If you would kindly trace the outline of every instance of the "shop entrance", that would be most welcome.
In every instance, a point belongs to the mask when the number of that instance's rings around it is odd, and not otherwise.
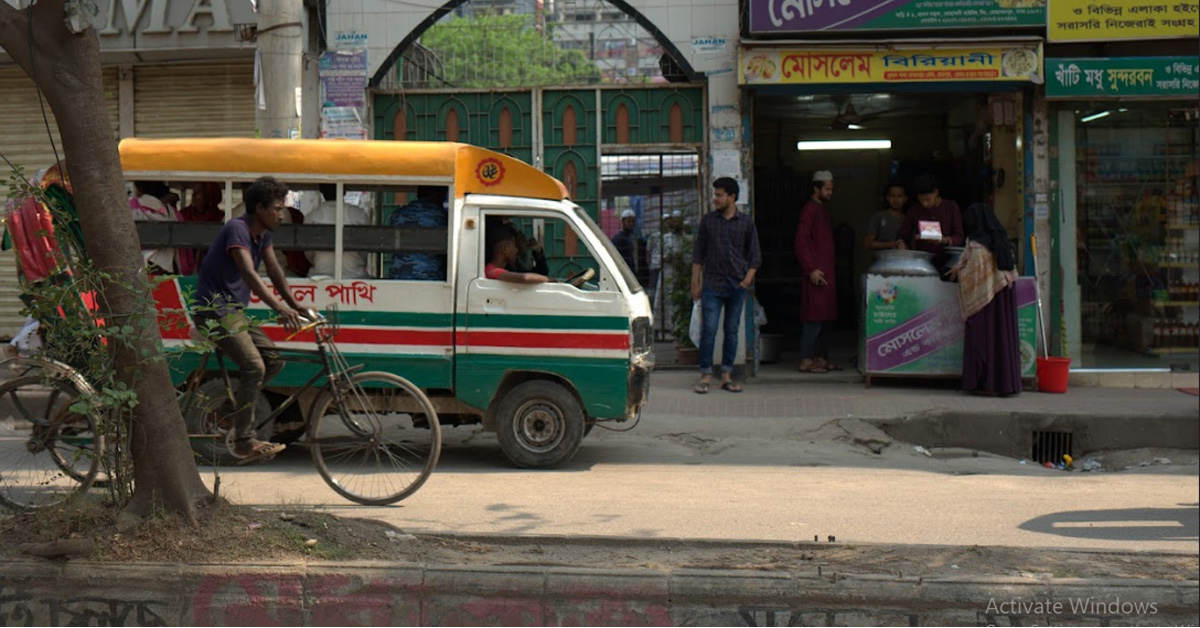
[[[752,92],[754,139],[754,211],[764,257],[755,292],[770,321],[762,333],[779,335],[783,362],[798,362],[801,277],[793,246],[800,209],[809,196],[812,172],[826,169],[834,174],[835,188],[830,207],[838,258],[839,320],[831,348],[832,361],[845,365],[855,364],[861,303],[861,277],[872,262],[873,253],[864,247],[864,238],[873,214],[884,209],[887,189],[893,180],[909,186],[922,173],[936,176],[942,197],[955,201],[963,209],[994,192],[994,206],[1020,257],[1024,229],[1023,154],[1021,147],[1021,91],[981,93],[902,93],[789,94]],[[816,140],[886,140],[890,148],[855,148],[853,143],[840,150],[799,150],[797,142]],[[909,193],[908,205],[916,202],[915,195]]]

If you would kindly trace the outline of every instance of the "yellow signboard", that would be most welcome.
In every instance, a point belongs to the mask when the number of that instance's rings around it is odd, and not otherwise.
[[[1041,44],[1019,44],[1021,45],[912,49],[884,51],[868,50],[799,49],[742,49],[739,67],[739,83],[749,85],[791,84],[889,83],[987,81],[1040,81],[1042,62]]]
[[[1200,0],[1107,0],[1101,3],[1090,0],[1049,0],[1047,9],[1048,39],[1055,42],[1068,41],[1106,41],[1136,39],[1195,38],[1200,27]]]

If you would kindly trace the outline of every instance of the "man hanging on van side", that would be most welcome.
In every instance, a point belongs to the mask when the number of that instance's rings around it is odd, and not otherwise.
[[[246,213],[224,225],[203,259],[198,278],[196,324],[201,330],[207,330],[217,345],[238,367],[238,382],[234,394],[237,411],[233,416],[234,442],[232,453],[243,464],[268,459],[284,449],[284,445],[259,440],[254,429],[254,400],[264,385],[277,375],[283,365],[275,346],[261,329],[250,325],[245,313],[252,292],[279,314],[282,323],[291,332],[301,327],[300,307],[293,296],[283,270],[275,256],[271,233],[281,223],[288,187],[272,177],[260,177],[244,193]],[[269,289],[256,270],[261,261],[264,265],[275,289],[285,303]]]

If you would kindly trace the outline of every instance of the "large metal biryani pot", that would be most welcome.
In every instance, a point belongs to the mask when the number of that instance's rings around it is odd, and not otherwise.
[[[874,261],[867,271],[871,274],[889,276],[938,276],[939,272],[933,265],[933,254],[927,252],[911,250],[882,250],[876,252]]]

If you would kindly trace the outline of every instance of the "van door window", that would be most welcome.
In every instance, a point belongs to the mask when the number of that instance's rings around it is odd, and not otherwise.
[[[601,274],[602,268],[585,241],[568,221],[558,217],[508,216],[501,214],[489,214],[485,221],[485,229],[489,230],[498,226],[504,226],[513,230],[517,236],[517,260],[506,269],[515,272],[531,272],[544,275],[557,280],[567,279],[589,269],[594,273],[593,278],[579,287],[583,290],[597,291],[607,284]],[[495,251],[486,251],[481,264],[493,263]],[[604,287],[608,291],[616,288]]]

